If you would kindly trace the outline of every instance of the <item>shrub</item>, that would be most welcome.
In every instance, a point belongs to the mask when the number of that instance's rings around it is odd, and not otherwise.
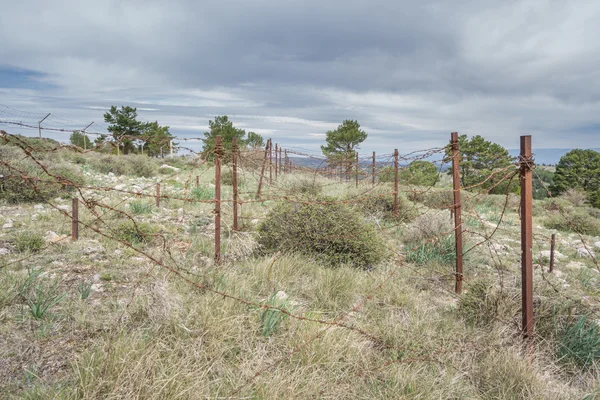
[[[368,215],[382,217],[393,220],[406,222],[412,220],[415,216],[417,212],[414,205],[407,200],[402,194],[398,194],[398,208],[399,212],[397,217],[393,216],[394,202],[393,188],[386,186],[378,186],[367,192],[350,192],[345,198],[350,202],[355,204],[355,208]]]
[[[600,328],[595,322],[588,320],[586,316],[580,316],[577,320],[565,325],[557,335],[557,357],[564,362],[570,362],[585,370],[593,366],[596,360],[600,359]]]
[[[271,308],[263,308],[261,314],[261,332],[263,336],[268,337],[277,331],[282,323],[288,318],[288,315],[277,309]],[[290,312],[294,309],[293,308],[286,299],[279,299],[276,293],[272,293],[266,301],[266,305],[284,310]]]
[[[104,155],[98,158],[92,159],[92,167],[102,174],[112,173],[116,175],[126,175],[142,177],[150,177],[155,176],[158,171],[155,161],[146,156],[129,154],[120,156],[112,155]]]
[[[16,248],[19,252],[37,252],[43,248],[45,242],[43,236],[37,233],[26,231],[17,235],[15,239],[14,244]]]
[[[233,184],[233,170],[231,169],[226,169],[222,172],[221,177],[221,184],[224,185],[232,186]],[[244,180],[238,169],[237,180],[238,187],[240,187],[244,184]]]
[[[434,190],[423,188],[408,192],[408,198],[413,201],[421,203],[430,208],[443,209],[450,209],[454,203],[454,193],[452,189],[440,190]],[[465,192],[461,192],[462,195]]]
[[[31,202],[44,202],[52,198],[65,194],[74,190],[75,186],[84,184],[85,180],[77,167],[63,163],[56,157],[41,161],[49,173],[47,173],[33,160],[23,157],[22,151],[12,146],[0,146],[0,159],[11,160],[10,167],[0,165],[0,198],[10,203]],[[23,174],[32,179],[22,179]]]
[[[435,213],[429,212],[420,215],[415,219],[403,233],[403,241],[406,243],[416,243],[428,241],[444,235],[452,234],[453,227],[448,216],[449,215],[443,215],[438,212]]]
[[[343,205],[337,204],[296,204],[282,203],[276,207],[258,227],[259,238],[258,242],[264,252],[282,251],[291,253],[296,252],[311,256],[329,266],[338,266],[342,264],[347,264],[362,268],[368,268],[379,262],[385,255],[383,241],[372,226],[365,223],[358,213]]]
[[[380,169],[378,173],[377,172],[378,181],[382,183],[387,183],[396,181],[395,180],[395,168],[390,166],[388,166]]]
[[[322,186],[316,179],[303,177],[297,178],[291,177],[286,181],[284,185],[284,189],[288,194],[308,197],[315,198],[322,192]]]
[[[133,214],[146,214],[151,213],[153,208],[151,204],[145,201],[135,200],[129,203],[130,209],[131,210]]]
[[[156,231],[149,223],[139,222],[134,223],[132,220],[128,220],[121,223],[114,229],[113,234],[117,239],[127,242],[133,245],[137,244],[150,242]]]
[[[416,242],[411,242],[407,243],[407,261],[421,265],[430,263],[447,264],[453,264],[455,259],[455,244],[453,236],[449,235],[445,235],[435,240],[428,241],[424,243]]]
[[[572,188],[570,188],[560,195],[559,198],[563,199],[569,202],[574,206],[579,207],[586,205],[587,201],[587,195],[584,191]]]
[[[214,188],[212,188],[201,186],[197,186],[199,187],[194,186],[190,192],[190,195],[193,199],[198,200],[211,200],[215,198],[215,193]]]
[[[550,215],[548,219],[543,223],[547,228],[570,232],[574,232],[585,235],[598,236],[600,235],[600,220],[593,217],[584,210],[575,210],[568,212],[563,212],[563,214],[556,214]]]
[[[501,306],[505,305],[500,292],[495,287],[491,282],[484,280],[477,280],[470,283],[467,289],[461,296],[459,302],[459,312],[468,323],[473,325],[482,326],[490,324],[501,312]]]

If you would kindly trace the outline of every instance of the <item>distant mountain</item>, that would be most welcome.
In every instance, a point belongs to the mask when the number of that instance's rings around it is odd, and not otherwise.
[[[559,148],[541,148],[535,149],[533,149],[535,164],[547,164],[554,165],[558,163],[561,157],[573,149]],[[513,156],[518,156],[521,150],[515,149],[508,149],[509,153]],[[594,148],[590,149],[600,152],[600,148]]]

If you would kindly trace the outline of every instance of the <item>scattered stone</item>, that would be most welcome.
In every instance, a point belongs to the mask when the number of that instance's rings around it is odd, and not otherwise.
[[[10,253],[9,249],[5,248],[0,248],[0,256],[8,255]]]
[[[595,255],[594,251],[590,248],[586,248],[582,246],[577,249],[577,255],[580,257],[595,257]]]
[[[276,299],[280,300],[284,300],[288,299],[289,296],[283,291],[278,291],[275,296]]]
[[[594,245],[596,248],[600,248],[600,241],[598,241],[594,243]]]
[[[107,176],[113,178],[111,177],[115,177],[115,174],[111,172],[110,171],[107,175]]]
[[[90,255],[100,253],[102,253],[106,250],[100,245],[96,246],[89,246],[87,247],[82,250],[82,254],[86,255]]]
[[[122,254],[121,250],[118,249],[114,251],[115,256],[116,255],[120,255]]]
[[[94,274],[92,278],[92,281],[96,283],[99,282],[100,282],[101,278],[100,274],[96,273],[98,274]]]
[[[179,170],[181,169],[165,164],[164,164],[159,167],[160,168],[165,169],[169,169],[175,172],[181,171]]]
[[[126,185],[122,184],[119,184],[115,186],[114,189],[117,190],[122,190],[126,189]]]
[[[253,219],[252,221],[251,219],[251,224],[254,225],[258,225],[260,222],[260,220],[258,219]]]
[[[58,205],[57,208],[59,210],[69,212],[71,209],[72,208],[67,205]]]
[[[573,262],[569,262],[566,266],[566,268],[571,269],[580,269],[585,268],[585,265],[583,263],[575,261],[571,261]]]
[[[4,229],[12,229],[13,227],[13,221],[10,219],[8,219],[4,224],[2,227]]]
[[[34,204],[34,209],[37,210],[43,210],[44,208],[45,207],[41,204],[36,204],[35,206]]]
[[[38,214],[32,214],[31,217],[31,221],[36,221],[38,218]]]
[[[102,283],[95,283],[91,285],[90,289],[95,292],[99,292],[99,293],[104,291]]]
[[[550,258],[551,254],[550,250],[543,250],[539,252],[539,257],[544,258]],[[555,259],[560,259],[566,257],[563,254],[555,250],[554,255]]]

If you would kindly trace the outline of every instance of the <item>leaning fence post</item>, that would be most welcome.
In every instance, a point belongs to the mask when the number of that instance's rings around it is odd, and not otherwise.
[[[458,132],[451,132],[452,163],[453,195],[454,203],[451,209],[451,213],[454,217],[455,244],[456,260],[455,287],[455,293],[459,294],[462,292],[463,272],[463,251],[462,230],[463,232],[462,221],[461,195],[460,191],[459,156],[459,151]]]
[[[554,265],[555,247],[555,236],[557,236],[553,233],[551,236],[551,240],[550,257],[549,271],[550,273],[553,272]]]
[[[396,218],[399,214],[398,203],[398,196],[399,192],[398,185],[398,180],[399,158],[399,154],[397,149],[395,149],[394,152],[394,171],[395,169],[394,178],[394,196],[393,213]]]
[[[157,183],[156,186],[156,207],[159,208],[160,206],[160,201],[161,193],[160,183]]]
[[[78,197],[77,199],[76,197],[72,199],[72,240],[74,241],[78,240],[78,224],[79,220],[78,215]]]
[[[522,326],[523,336],[525,340],[532,339],[533,335],[533,270],[532,266],[533,262],[532,249],[533,245],[532,234],[532,174],[533,162],[532,155],[531,136],[520,136],[520,178],[521,200],[521,225],[522,267],[521,265],[522,279],[521,285],[522,291]]]
[[[259,178],[259,183],[256,196],[257,199],[260,199],[260,197],[265,170],[268,156],[269,146],[269,141],[267,141],[267,143],[265,147],[264,159],[263,160],[260,177]]]
[[[377,152],[373,151],[372,160],[372,185],[375,185],[375,181],[376,157],[376,153]]]
[[[232,142],[232,150],[233,154],[232,165],[232,175],[233,197],[233,231],[239,231],[238,224],[238,193],[237,170],[237,155],[238,157],[237,139],[233,137]]]
[[[221,261],[220,241],[221,225],[221,157],[222,153],[221,136],[216,136],[215,151],[215,264],[218,265]]]

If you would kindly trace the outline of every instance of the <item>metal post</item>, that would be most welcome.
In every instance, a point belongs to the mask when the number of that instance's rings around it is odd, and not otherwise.
[[[156,186],[156,207],[159,208],[160,206],[160,198],[161,194],[160,193],[161,189],[160,187],[160,183],[157,183]]]
[[[550,273],[553,272],[554,263],[555,243],[555,236],[557,236],[553,233],[551,236],[551,241],[550,258],[549,271]]]
[[[373,151],[372,160],[372,185],[375,185],[375,178],[376,160],[376,153],[377,152]]]
[[[215,221],[215,264],[218,265],[221,261],[220,243],[221,225],[221,159],[222,153],[221,136],[216,136],[215,151]]]
[[[354,186],[358,187],[359,177],[359,156],[357,151],[356,154],[356,166],[355,177],[356,185]]]
[[[86,131],[93,123],[94,125],[94,121],[93,121],[85,127],[82,131],[82,132],[84,136],[84,150],[87,150],[87,136]]]
[[[394,199],[393,212],[396,217],[399,215],[398,204],[398,196],[399,192],[398,185],[398,180],[399,158],[399,154],[397,149],[395,149],[394,152],[394,171],[395,169],[394,178]]]
[[[520,137],[520,176],[521,198],[521,229],[522,263],[522,328],[524,339],[532,339],[533,335],[533,262],[532,249],[533,245],[532,234],[532,172],[533,162],[532,155],[531,136],[527,136]]]
[[[41,135],[41,123],[51,115],[51,113],[48,113],[43,119],[38,122],[38,128],[39,138],[43,137]]]
[[[272,139],[270,139],[268,140],[269,146],[269,185],[272,185],[273,181],[273,168],[272,157],[273,159]]]
[[[233,196],[233,231],[239,231],[238,222],[238,193],[237,170],[237,158],[238,156],[237,139],[233,137],[232,144],[233,159],[232,162],[232,172],[233,178],[232,176]]]
[[[451,209],[453,212],[454,220],[455,240],[456,262],[455,287],[455,291],[458,295],[462,292],[463,272],[463,247],[462,234],[463,230],[462,223],[461,193],[460,194],[459,153],[458,133],[454,131],[451,135],[452,161],[452,170],[454,199],[454,203]]]
[[[199,186],[199,176],[196,176],[196,188],[200,187]]]
[[[278,145],[276,142],[275,151],[275,178],[277,181],[278,173],[278,160],[279,162],[278,155]]]
[[[265,147],[264,159],[263,160],[260,177],[259,178],[259,183],[256,196],[257,199],[260,199],[260,197],[265,170],[268,157],[269,145],[269,141],[267,141],[267,143]]]
[[[79,220],[78,217],[78,198],[73,198],[72,201],[72,240],[77,242],[78,238],[78,224]]]

